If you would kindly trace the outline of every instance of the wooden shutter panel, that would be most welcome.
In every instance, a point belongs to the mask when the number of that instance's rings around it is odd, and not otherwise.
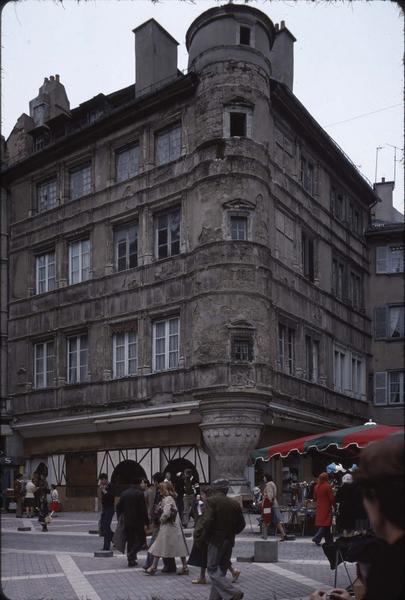
[[[381,307],[376,307],[374,313],[374,323],[375,339],[381,339],[387,337],[387,325],[388,309],[385,305]]]
[[[389,248],[384,246],[382,247],[376,247],[376,273],[386,273],[389,271],[389,267],[388,263],[389,259]]]
[[[374,405],[385,405],[387,402],[387,372],[376,372],[374,376]]]

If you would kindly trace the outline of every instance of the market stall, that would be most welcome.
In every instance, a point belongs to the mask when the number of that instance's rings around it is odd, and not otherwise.
[[[328,470],[331,476],[332,483],[338,486],[344,472],[354,471],[361,449],[371,443],[393,435],[404,435],[404,428],[377,424],[370,421],[363,425],[304,436],[263,448],[257,449],[250,454],[253,461],[261,460],[268,461],[274,458],[289,459],[295,455],[313,456],[315,466],[318,457],[322,456],[319,471]],[[281,470],[281,509],[285,524],[291,529],[303,535],[312,531],[315,512],[315,505],[312,499],[312,492],[315,476],[312,480],[304,481],[298,481],[298,470],[285,465],[283,460]]]

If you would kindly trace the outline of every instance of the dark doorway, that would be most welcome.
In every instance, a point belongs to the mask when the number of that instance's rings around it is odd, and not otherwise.
[[[135,483],[142,478],[147,479],[145,471],[136,461],[130,460],[124,460],[117,465],[111,477],[111,483],[113,483],[115,495],[120,495],[130,484]]]
[[[184,458],[179,458],[173,460],[169,462],[165,468],[164,467],[163,473],[170,472],[171,476],[171,480],[174,482],[177,473],[182,472],[187,468],[191,469],[193,477],[195,481],[199,482],[199,475],[197,470],[193,463],[188,460]]]

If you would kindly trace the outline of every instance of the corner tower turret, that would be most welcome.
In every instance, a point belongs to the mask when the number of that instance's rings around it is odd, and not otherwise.
[[[231,57],[237,61],[247,61],[253,63],[262,68],[270,75],[271,74],[270,53],[275,37],[275,29],[273,23],[263,12],[248,6],[230,4],[222,7],[209,9],[198,17],[190,26],[186,35],[186,46],[189,53],[189,68],[198,72],[211,63],[229,59]]]
[[[189,54],[189,70],[195,71],[199,75],[198,98],[195,109],[197,133],[195,139],[202,143],[218,138],[251,140],[260,144],[267,144],[270,136],[269,121],[270,86],[271,68],[270,55],[275,36],[275,27],[266,14],[249,6],[229,4],[225,6],[212,8],[203,13],[191,24],[186,35],[186,44]]]

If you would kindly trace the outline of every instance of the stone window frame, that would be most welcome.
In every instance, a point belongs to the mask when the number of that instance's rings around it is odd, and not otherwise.
[[[91,280],[91,276],[92,272],[91,268],[92,266],[92,246],[90,234],[85,236],[81,236],[78,238],[68,240],[68,285],[76,285]],[[79,275],[80,273],[79,281],[73,282],[72,279],[72,247],[77,244],[80,244],[80,248],[79,257],[80,262]],[[89,252],[88,250],[89,259],[88,270],[88,277],[84,279],[83,276],[83,266],[82,262],[83,256],[82,246],[83,242],[89,242]]]
[[[223,137],[229,139],[237,138],[238,139],[253,139],[253,118],[254,106],[249,102],[234,100],[234,101],[224,104],[223,111]],[[242,136],[231,136],[231,113],[238,113],[246,115],[246,133]]]
[[[141,160],[142,150],[140,141],[141,140],[137,139],[127,143],[118,147],[113,149],[114,155],[113,167],[114,169],[114,182],[118,184],[126,182],[138,176],[141,172]],[[119,177],[118,163],[119,157],[129,152],[134,149],[137,149],[138,153],[137,160],[137,167],[136,171],[121,179]]]
[[[129,222],[120,222],[113,225],[113,256],[114,272],[122,272],[131,269],[139,267],[138,259],[139,239],[139,223],[137,219]],[[128,235],[126,238],[127,243],[126,248],[126,257],[125,255],[126,264],[125,268],[121,269],[118,268],[118,264],[119,256],[118,258],[117,239],[117,235],[121,232],[129,232],[132,228],[136,228],[136,234],[135,239],[136,243],[135,264],[131,266],[130,265],[131,254],[129,252],[129,246]]]
[[[347,195],[344,189],[338,184],[331,180],[330,193],[330,204],[331,212],[336,219],[342,223],[347,223]]]
[[[321,334],[317,333],[312,330],[305,328],[304,333],[305,362],[304,375],[304,379],[312,383],[320,384],[321,375]],[[314,348],[317,348],[316,367],[316,375],[314,378],[314,353],[313,355]],[[310,353],[310,357],[308,354],[308,349]]]
[[[333,371],[333,387],[336,392],[359,399],[363,401],[367,401],[366,392],[367,388],[366,377],[367,362],[366,355],[350,348],[338,342],[333,342],[333,359],[332,363]],[[360,383],[361,387],[360,391],[353,389],[353,362],[360,363],[361,365]],[[344,370],[342,373],[342,356],[344,356]]]
[[[111,342],[112,340],[112,375],[113,379],[119,379],[138,376],[137,374],[139,363],[139,351],[138,332],[137,327],[129,327],[127,323],[125,326],[117,327],[113,328]],[[122,362],[124,363],[124,373],[119,375],[117,373],[117,336],[121,336],[124,335],[124,358]],[[135,354],[133,358],[129,356],[130,345],[135,346]],[[130,360],[134,361],[134,368],[133,372],[130,372]],[[134,339],[131,344],[129,340],[129,335],[133,335]]]
[[[317,262],[316,258],[317,254],[317,239],[315,235],[306,228],[301,228],[301,263],[302,273],[305,278],[312,283],[314,283],[317,275]]]
[[[359,204],[354,198],[349,196],[347,200],[347,219],[350,231],[357,236],[363,237],[364,233],[364,224],[363,226],[364,218],[362,209]],[[357,220],[355,219],[357,214]]]
[[[86,384],[90,382],[89,365],[90,350],[89,339],[89,334],[87,330],[81,330],[76,332],[72,332],[65,334],[66,342],[66,385],[75,385]],[[70,351],[70,342],[74,339],[79,340],[78,346],[79,350],[76,350],[76,373],[78,373],[78,377],[75,381],[71,381],[70,376],[70,355],[74,353]],[[81,362],[81,353],[86,349],[86,362],[82,368]],[[81,338],[86,338],[86,347],[82,350],[82,345]],[[86,373],[82,379],[81,375],[81,368],[86,369]]]
[[[255,48],[256,41],[255,28],[255,24],[250,21],[242,19],[236,19],[235,43],[239,46],[246,47]],[[250,33],[249,38],[249,44],[241,43],[241,32],[242,28],[248,29]]]
[[[179,160],[184,153],[184,148],[183,144],[184,140],[184,129],[182,120],[180,114],[178,118],[173,119],[165,125],[158,128],[154,128],[152,132],[153,136],[153,160],[156,167],[167,165],[177,160]],[[180,130],[180,135],[179,150],[178,155],[171,157],[169,148],[169,159],[162,162],[158,161],[158,138],[164,135],[169,134],[178,129]]]
[[[69,158],[62,164],[64,183],[63,189],[65,201],[72,202],[77,202],[95,193],[95,165],[96,159],[95,150],[91,151],[87,150]],[[71,193],[71,173],[79,170],[88,166],[90,166],[91,184],[91,188],[89,192],[77,198],[73,199]]]
[[[333,344],[333,360],[332,364],[333,370],[333,386],[334,390],[340,393],[345,394],[349,394],[349,352],[347,348],[338,344]]]
[[[277,368],[282,372],[292,376],[296,376],[297,366],[297,341],[298,323],[294,320],[279,313],[277,321]],[[285,332],[287,335],[287,339],[285,339]]]
[[[177,370],[180,368],[181,351],[181,321],[180,312],[162,315],[154,315],[151,319],[152,337],[152,373],[160,373]],[[164,339],[164,353],[159,353],[159,356],[164,355],[164,368],[158,370],[157,366],[156,339]],[[176,350],[177,356],[177,362],[175,366],[170,366],[170,351],[170,341],[170,337],[177,336],[177,346]],[[156,338],[156,325],[164,323],[165,330],[163,337]],[[177,332],[174,334],[170,334],[170,321],[177,321]]]
[[[35,294],[37,295],[53,291],[57,288],[56,269],[56,247],[51,248],[42,250],[35,252]],[[53,271],[54,269],[53,277],[49,277],[49,260],[45,260],[45,289],[40,291],[39,286],[39,266],[38,261],[43,257],[48,257],[53,256]],[[52,279],[54,280],[53,287],[50,286],[49,283]]]
[[[235,364],[250,364],[254,362],[257,354],[256,341],[256,329],[249,321],[236,321],[231,323],[227,326],[229,333],[229,353],[230,361]],[[235,347],[234,345],[236,341],[248,342],[248,358],[237,358],[235,355]]]
[[[52,176],[37,182],[36,185],[36,210],[37,214],[41,214],[49,211],[57,207],[58,207],[60,201],[59,192],[58,178],[56,174]],[[55,190],[54,198],[52,198],[52,202],[49,206],[48,203],[44,208],[40,208],[41,197],[40,191],[43,187],[51,185],[49,184],[54,184]]]
[[[332,255],[331,287],[331,292],[335,297],[337,299],[343,302],[348,302],[349,298],[349,294],[348,271],[348,265],[346,260],[339,255]]]
[[[306,193],[312,197],[315,197],[317,193],[318,167],[314,158],[305,150],[301,150],[299,158],[299,181],[302,188]],[[307,177],[309,172],[311,175],[308,183]]]
[[[364,304],[364,282],[362,274],[357,270],[351,267],[348,270],[348,292],[349,302],[354,309],[362,311],[365,311]]]
[[[33,388],[36,390],[47,389],[55,386],[57,365],[56,344],[55,338],[48,338],[44,340],[37,340],[33,341]],[[43,385],[38,385],[37,382],[38,373],[37,366],[38,361],[37,350],[41,345],[44,351],[42,359],[43,367],[42,374],[44,378],[44,382]],[[52,357],[53,363],[53,370],[48,370],[48,361],[50,357]],[[53,347],[53,352],[50,356],[48,353],[48,347],[51,343]],[[52,374],[49,379],[48,373]]]
[[[42,172],[31,177],[30,184],[30,207],[28,216],[31,217],[38,215],[42,215],[47,212],[58,208],[62,202],[62,179],[59,166],[58,165],[54,165],[42,171]],[[38,211],[38,186],[44,184],[56,178],[57,195],[55,207],[42,211]]]
[[[231,361],[235,363],[252,363],[254,360],[254,338],[251,332],[246,333],[244,332],[233,332],[231,335]],[[246,344],[247,353],[247,357],[237,357],[237,344]]]
[[[167,206],[156,208],[152,215],[153,223],[153,253],[154,261],[166,260],[182,254],[183,250],[182,237],[183,228],[182,223],[183,208],[181,202],[177,202],[177,203]],[[178,239],[179,251],[173,254],[172,246],[171,231],[168,223],[167,228],[168,232],[167,245],[168,251],[167,256],[159,256],[158,232],[164,228],[159,229],[157,225],[159,217],[169,216],[177,212],[179,213],[179,234]]]

